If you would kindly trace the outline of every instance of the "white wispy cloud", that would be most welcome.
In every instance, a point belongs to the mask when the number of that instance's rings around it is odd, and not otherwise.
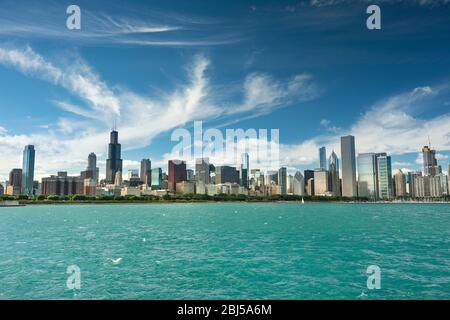
[[[47,81],[55,85],[60,86],[86,101],[97,113],[100,113],[102,118],[109,118],[111,114],[117,116],[120,114],[120,106],[119,101],[108,87],[107,84],[100,80],[98,75],[93,72],[89,66],[82,62],[78,61],[73,62],[63,68],[57,66],[47,61],[41,56],[33,51],[29,46],[23,50],[14,48],[10,49],[6,48],[0,48],[0,63],[6,65],[13,67],[25,74],[31,76]],[[66,108],[69,105],[65,104]]]
[[[222,32],[220,28],[216,28],[213,35],[208,34],[212,27],[218,22],[205,19],[191,18],[169,13],[159,12],[155,10],[132,10],[126,7],[115,8],[115,10],[102,10],[92,11],[90,6],[81,6],[81,30],[71,31],[66,28],[65,19],[65,5],[58,2],[50,2],[43,6],[22,6],[19,11],[16,3],[6,2],[0,8],[0,37],[13,37],[17,39],[47,39],[58,40],[72,43],[94,43],[98,45],[104,44],[150,46],[171,46],[175,47],[186,46],[213,46],[234,43],[242,39],[242,34]]]
[[[43,133],[22,135],[8,134],[7,130],[1,131],[0,142],[0,153],[13,155],[0,162],[0,175],[5,177],[11,168],[17,166],[20,162],[21,149],[27,144],[35,144],[38,150],[37,173],[43,175],[66,169],[76,174],[85,164],[85,159],[90,152],[95,152],[103,159],[111,125],[110,114],[117,121],[121,134],[121,141],[126,149],[141,148],[147,146],[159,135],[196,120],[205,120],[229,118],[235,115],[244,116],[250,114],[271,112],[276,108],[316,97],[317,92],[312,89],[312,81],[309,76],[299,75],[284,83],[276,81],[267,75],[251,74],[243,81],[241,90],[243,98],[241,102],[231,101],[223,91],[219,99],[212,88],[211,80],[206,74],[211,61],[203,55],[196,55],[187,69],[187,78],[184,84],[177,87],[171,92],[155,97],[148,97],[126,89],[111,89],[92,68],[80,59],[72,60],[68,66],[60,62],[50,62],[29,47],[24,49],[0,47],[0,64],[17,70],[25,75],[48,82],[65,89],[76,99],[84,102],[83,105],[74,104],[65,98],[50,102],[68,113],[59,119]],[[257,84],[270,92],[270,96],[258,91]]]

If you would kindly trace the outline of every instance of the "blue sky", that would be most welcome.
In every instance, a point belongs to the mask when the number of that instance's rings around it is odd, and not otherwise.
[[[74,174],[85,167],[88,153],[98,153],[102,173],[109,133],[115,120],[119,128],[126,168],[137,168],[139,159],[150,157],[156,166],[164,165],[174,144],[169,140],[173,130],[180,127],[191,128],[194,120],[203,120],[205,126],[223,128],[280,128],[281,163],[292,170],[318,167],[318,146],[324,145],[339,152],[339,135],[350,134],[356,135],[357,152],[388,152],[393,156],[394,168],[416,169],[421,167],[418,153],[429,138],[438,151],[439,163],[448,168],[450,145],[450,2],[446,0],[403,1],[399,0],[369,1],[331,0],[273,1],[75,1],[82,11],[82,29],[69,31],[66,27],[66,8],[73,2],[55,1],[5,1],[0,5],[0,180],[5,179],[11,168],[21,166],[21,154],[25,144],[36,144],[38,178],[64,169]],[[371,31],[366,28],[366,6],[375,3],[381,6],[383,30]]]

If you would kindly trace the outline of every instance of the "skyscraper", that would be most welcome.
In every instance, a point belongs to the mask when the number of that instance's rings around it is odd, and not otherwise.
[[[333,151],[328,160],[329,166],[329,191],[331,192],[333,196],[340,196],[340,186],[339,165],[339,160],[333,149]]]
[[[328,171],[319,168],[314,171],[314,194],[318,196],[324,196],[328,195]]]
[[[350,135],[341,137],[341,148],[342,170],[342,195],[345,197],[357,197],[356,172],[355,146],[355,137]]]
[[[407,195],[406,188],[406,178],[404,173],[400,170],[394,175],[395,189],[395,195],[398,197],[404,197]]]
[[[248,188],[249,172],[249,157],[248,153],[243,153],[245,154],[242,154],[241,166],[240,175],[240,183],[242,187]]]
[[[326,156],[327,158],[326,151],[326,147],[323,147],[319,148],[319,155],[320,169],[327,170],[327,161]]]
[[[304,170],[304,178],[305,186],[305,190],[308,189],[308,184],[311,179],[312,179],[313,182],[314,174],[314,170]],[[312,190],[314,189],[313,187]]]
[[[377,172],[376,155],[373,153],[363,153],[358,155],[358,160],[357,158],[358,166],[358,193],[360,197],[365,197],[375,199],[378,195]]]
[[[9,195],[19,195],[21,194],[22,186],[22,180],[23,176],[22,173],[22,169],[14,169],[10,172],[9,177],[9,184],[7,188],[7,192],[5,192]]]
[[[423,160],[424,172],[424,176],[432,176],[436,175],[437,160],[436,159],[436,150],[432,150],[430,146],[425,146],[422,148]]]
[[[151,180],[152,178],[151,160],[149,159],[142,159],[141,163],[140,172],[140,178],[143,184],[150,187],[152,184]]]
[[[169,191],[171,192],[175,192],[176,190],[176,185],[178,182],[187,181],[186,162],[178,160],[169,160],[168,165],[168,173]]]
[[[93,179],[95,183],[97,183],[99,178],[99,169],[97,166],[97,157],[95,153],[90,153],[88,157],[88,165],[86,169],[86,178],[88,178]]]
[[[22,195],[33,195],[34,174],[35,164],[35,150],[33,145],[29,145],[24,148],[23,155],[22,178]]]
[[[391,167],[391,157],[384,154],[376,154],[377,169],[378,191],[378,197],[381,199],[391,199],[393,196],[392,170]]]
[[[160,168],[154,168],[156,169],[152,169],[152,177],[151,181],[152,185],[152,189],[154,189],[158,190],[162,189],[163,183],[163,178],[162,169]]]
[[[217,184],[232,183],[239,183],[239,174],[235,167],[225,166],[219,166],[215,168],[216,175],[215,178],[215,183]]]
[[[279,169],[278,176],[279,194],[284,195],[288,194],[287,193],[287,168],[283,167]]]
[[[197,182],[200,182],[205,184],[209,184],[210,182],[210,166],[209,159],[207,158],[200,158],[196,160],[195,170]]]
[[[106,164],[106,182],[111,184],[115,182],[116,174],[118,171],[122,172],[123,170],[122,166],[121,151],[121,146],[118,142],[118,131],[113,130],[110,135],[110,141],[108,151],[108,158]]]
[[[293,189],[293,194],[303,196],[305,191],[305,184],[303,175],[299,172],[296,172],[295,176],[294,174]]]

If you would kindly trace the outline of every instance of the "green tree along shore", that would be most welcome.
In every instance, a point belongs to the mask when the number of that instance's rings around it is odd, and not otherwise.
[[[191,202],[260,202],[301,201],[303,199],[308,202],[350,202],[355,201],[366,202],[370,200],[365,198],[326,197],[308,196],[280,195],[276,195],[265,197],[261,197],[241,195],[230,195],[222,194],[213,196],[197,194],[189,194],[183,195],[165,195],[161,197],[148,195],[142,196],[98,196],[94,197],[81,195],[77,195],[55,196],[56,195],[46,196],[41,195],[36,197],[20,196],[0,196],[0,201],[18,201],[22,204],[45,204],[64,203],[68,204],[73,203],[158,203],[168,203],[172,202],[176,203]]]

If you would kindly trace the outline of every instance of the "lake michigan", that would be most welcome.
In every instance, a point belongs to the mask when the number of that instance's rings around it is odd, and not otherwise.
[[[358,204],[236,203],[206,203],[201,204],[95,205],[30,206],[11,208],[0,208],[0,299],[450,299],[450,204]],[[380,266],[381,274],[381,289],[369,290],[367,286],[367,268],[372,265]],[[68,289],[67,284],[69,265],[80,269],[80,290]]]

